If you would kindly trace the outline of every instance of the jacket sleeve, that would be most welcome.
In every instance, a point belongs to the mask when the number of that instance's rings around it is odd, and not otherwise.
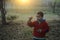
[[[27,23],[28,26],[33,27],[35,26],[35,21],[33,22]]]
[[[49,27],[47,23],[43,23],[45,24],[42,26],[44,26],[42,30],[42,33],[46,33],[49,32]]]

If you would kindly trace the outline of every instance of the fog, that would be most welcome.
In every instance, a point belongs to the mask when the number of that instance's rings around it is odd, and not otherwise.
[[[32,4],[23,6],[18,4],[17,2],[17,4],[13,1],[15,0],[11,0],[6,2],[6,6],[7,16],[10,15],[15,15],[20,16],[18,18],[19,20],[24,20],[28,19],[29,16],[32,16],[35,17],[37,12],[39,11],[43,11],[45,15],[44,18],[44,19],[51,20],[59,20],[59,16],[57,14],[53,14],[51,10],[49,9],[51,9],[48,5],[49,2],[54,2],[56,0],[29,0],[32,2],[30,3]],[[58,2],[59,0],[56,1]],[[33,15],[34,15],[35,16],[33,16]],[[24,18],[25,19],[23,19],[23,18]]]

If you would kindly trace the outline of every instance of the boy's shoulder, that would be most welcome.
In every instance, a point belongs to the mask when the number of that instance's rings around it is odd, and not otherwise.
[[[46,21],[42,22],[46,25],[48,25],[48,22]]]

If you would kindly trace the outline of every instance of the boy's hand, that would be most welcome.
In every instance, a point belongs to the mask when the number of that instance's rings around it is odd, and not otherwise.
[[[33,17],[29,17],[28,23],[30,23]]]
[[[32,20],[33,18],[34,17],[29,17],[29,20]]]

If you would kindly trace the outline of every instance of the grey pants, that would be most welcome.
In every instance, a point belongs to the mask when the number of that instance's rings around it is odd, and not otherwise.
[[[33,38],[33,40],[46,40],[46,38],[35,38],[37,37]]]

